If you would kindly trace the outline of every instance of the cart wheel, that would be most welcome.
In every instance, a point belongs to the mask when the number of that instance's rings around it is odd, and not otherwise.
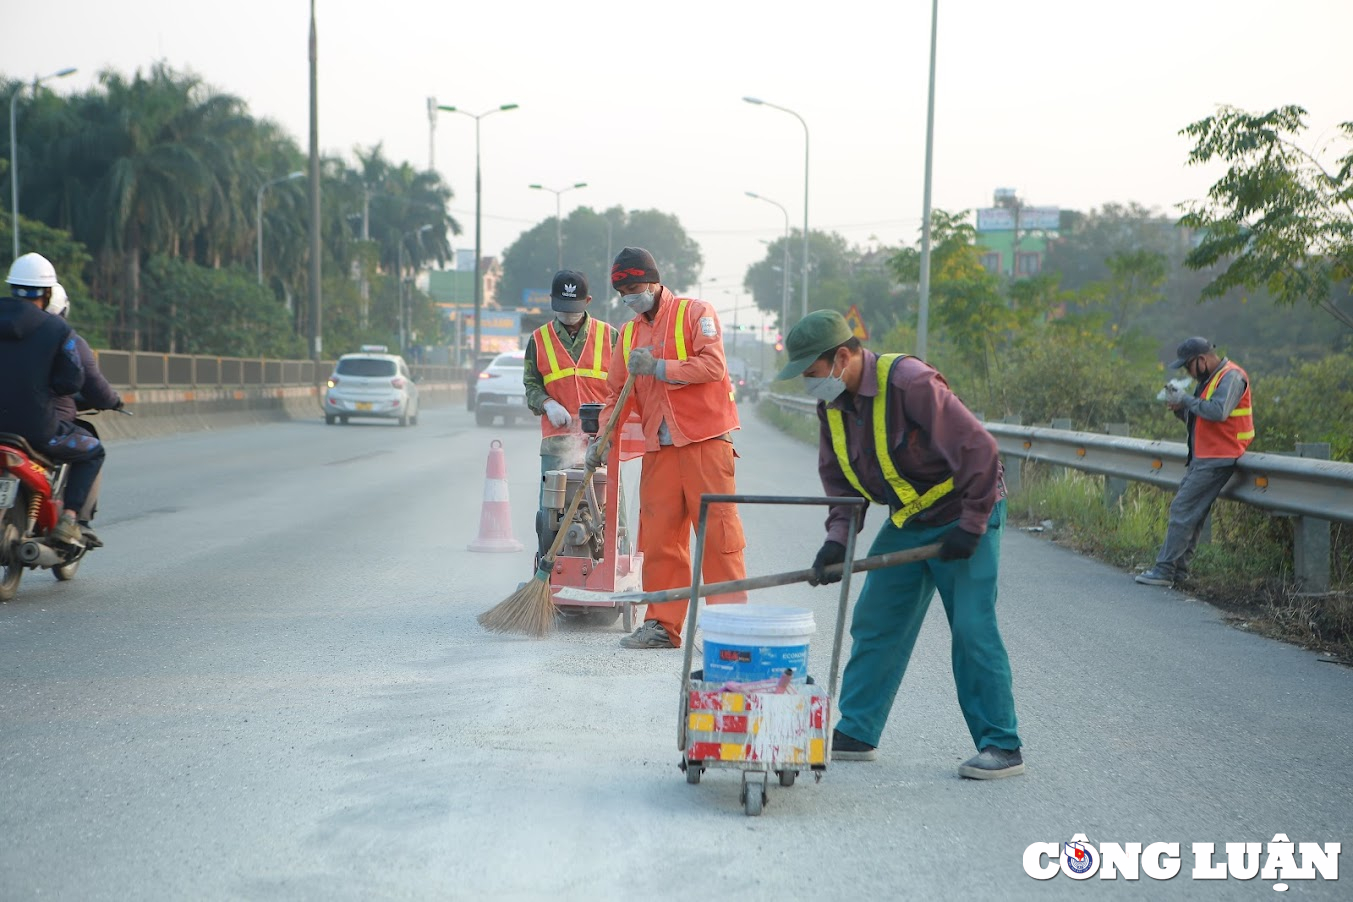
[[[797,772],[793,770],[783,770],[778,772],[779,782],[782,787],[790,787],[794,785],[796,780]]]
[[[744,808],[746,816],[759,816],[762,814],[765,796],[762,790],[758,787],[754,786],[750,786],[745,789],[744,794]]]
[[[703,771],[703,768],[693,763],[688,763],[685,772],[686,782],[692,785],[696,785],[700,783]]]

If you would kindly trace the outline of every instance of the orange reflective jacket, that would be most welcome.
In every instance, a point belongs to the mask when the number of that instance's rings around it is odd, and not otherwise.
[[[665,361],[666,382],[653,377],[640,377],[635,384],[632,402],[640,415],[646,450],[658,451],[660,425],[666,420],[675,445],[688,444],[721,436],[740,427],[736,403],[727,369],[719,323],[712,306],[701,300],[677,297],[662,286],[654,320],[639,314],[621,329],[621,341],[609,376],[612,399],[625,379],[630,351],[635,347],[652,347],[655,357]]]
[[[1245,382],[1245,388],[1237,404],[1226,420],[1218,422],[1194,415],[1193,456],[1197,458],[1237,458],[1243,454],[1255,435],[1252,411],[1252,400],[1248,377],[1244,370],[1229,360],[1208,381],[1199,397],[1203,400],[1211,399],[1222,378],[1227,372],[1236,371]]]
[[[537,365],[547,395],[562,405],[574,418],[570,425],[559,427],[553,426],[547,415],[539,417],[543,437],[580,433],[579,408],[582,403],[604,403],[607,390],[607,369],[613,350],[610,327],[594,317],[589,317],[589,333],[577,361],[569,355],[552,321],[537,329],[533,335]]]

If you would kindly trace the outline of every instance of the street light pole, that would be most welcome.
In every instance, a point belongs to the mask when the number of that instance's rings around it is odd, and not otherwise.
[[[747,196],[772,204],[781,210],[785,219],[785,232],[782,244],[783,258],[782,264],[783,290],[780,323],[781,334],[787,334],[788,329],[789,290],[789,252],[790,234],[789,215],[787,209],[782,205],[775,201],[755,193],[748,191]]]
[[[480,145],[480,120],[493,113],[517,109],[519,104],[511,103],[496,107],[478,114],[469,113],[454,106],[438,105],[438,110],[459,113],[475,120],[475,194],[476,198],[475,217],[474,306],[474,322],[473,359],[477,361],[481,351],[481,332],[482,282],[481,274],[482,258],[481,231],[482,191]]]
[[[12,249],[13,259],[18,260],[20,247],[20,231],[18,197],[17,125],[16,107],[17,99],[27,85],[20,83],[11,94],[9,123],[10,135],[11,216],[12,220]],[[69,76],[77,71],[73,66],[35,79],[32,84],[35,92],[41,83],[50,79]]]
[[[549,188],[540,184],[532,184],[527,187],[532,189],[550,191],[556,195],[556,223],[557,257],[556,271],[562,270],[562,224],[560,199],[563,192],[588,186],[586,182],[581,182],[559,189]]]
[[[436,97],[430,95],[427,99],[427,110],[429,122],[429,162],[428,171],[435,171],[435,134],[437,111]]]
[[[924,172],[922,242],[920,269],[916,355],[924,360],[927,353],[931,250],[931,226],[933,135],[936,59],[938,0],[932,0],[932,19],[929,70],[929,79]]]
[[[263,285],[263,240],[262,217],[262,206],[264,194],[270,186],[284,182],[301,178],[305,176],[304,171],[293,171],[287,175],[267,181],[261,185],[257,192],[256,202],[257,280],[259,285]]]
[[[804,186],[804,217],[802,251],[802,304],[801,317],[808,314],[809,231],[808,205],[809,201],[809,129],[803,117],[793,110],[753,97],[744,97],[743,100],[754,105],[763,105],[792,115],[799,120],[804,129],[805,139]]]

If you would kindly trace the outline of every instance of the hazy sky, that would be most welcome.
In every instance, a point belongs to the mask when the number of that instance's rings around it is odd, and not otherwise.
[[[840,233],[854,244],[915,242],[921,217],[930,0],[838,0],[826,3],[691,0],[666,5],[614,0],[450,2],[319,0],[320,144],[334,154],[383,142],[390,158],[428,165],[427,97],[476,112],[510,102],[521,106],[482,121],[484,252],[498,255],[526,228],[554,214],[555,197],[527,185],[590,185],[563,195],[565,217],[574,204],[674,212],[705,253],[704,294],[730,312],[745,270],[785,228],[781,211],[743,194],[751,190],[782,203],[796,228],[803,220],[804,133],[794,116],[741,101],[750,94],[796,111],[811,130],[809,226]],[[1177,131],[1224,103],[1256,110],[1293,102],[1309,109],[1313,142],[1332,138],[1334,124],[1353,118],[1352,0],[940,0],[933,203],[950,210],[988,206],[994,187],[1011,186],[1030,204],[1080,209],[1135,200],[1168,212],[1179,202],[1201,197],[1218,173],[1184,166],[1189,145]],[[305,149],[308,132],[307,0],[238,0],[229,4],[155,0],[31,2],[5,4],[6,48],[0,72],[28,78],[70,65],[80,72],[50,85],[60,93],[86,88],[104,66],[128,72],[162,59],[246,100],[255,115],[280,121]],[[452,211],[466,229],[455,246],[473,248],[474,121],[444,112],[436,123],[436,165],[455,191]]]

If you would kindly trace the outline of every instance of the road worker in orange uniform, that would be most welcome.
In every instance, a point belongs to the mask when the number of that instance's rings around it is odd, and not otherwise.
[[[602,403],[606,395],[606,375],[613,353],[617,331],[613,326],[588,314],[586,309],[592,300],[584,273],[561,269],[552,279],[551,306],[557,317],[533,332],[525,352],[523,380],[527,407],[541,419],[541,473],[580,465],[586,446],[579,417],[581,403]]]
[[[740,425],[727,369],[719,320],[711,305],[697,299],[680,298],[662,284],[653,255],[641,248],[625,247],[616,257],[611,274],[612,285],[635,316],[623,328],[609,368],[607,400],[600,421],[606,424],[628,373],[636,376],[630,402],[639,413],[645,445],[640,486],[638,550],[644,554],[643,590],[655,591],[691,585],[691,542],[701,495],[735,493],[734,454],[731,435]],[[707,583],[745,578],[743,529],[735,505],[721,504],[710,506],[701,579]],[[680,648],[687,601],[648,604],[643,625],[620,641],[625,648]],[[595,441],[588,449],[588,465],[600,466],[606,449]],[[709,598],[710,603],[743,603],[746,593]]]

